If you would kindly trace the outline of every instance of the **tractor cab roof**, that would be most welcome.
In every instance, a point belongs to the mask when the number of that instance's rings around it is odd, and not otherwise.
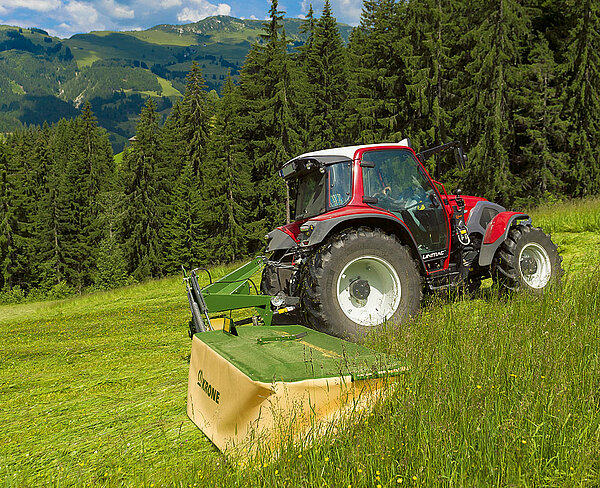
[[[278,174],[285,179],[295,178],[316,168],[326,166],[340,162],[348,161],[352,161],[356,152],[361,149],[393,146],[404,147],[410,147],[410,139],[404,139],[397,143],[384,143],[360,145],[341,147],[309,152],[298,156],[290,160],[284,164]]]

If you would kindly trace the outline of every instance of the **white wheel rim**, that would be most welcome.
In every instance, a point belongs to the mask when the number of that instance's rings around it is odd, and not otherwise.
[[[399,306],[401,295],[401,284],[397,272],[386,260],[373,256],[362,256],[349,262],[343,269],[339,275],[336,288],[338,302],[344,314],[352,321],[363,326],[376,326],[391,318]],[[370,289],[366,298],[360,299],[353,295],[351,287],[358,280],[367,281]]]
[[[539,243],[528,243],[522,249],[519,256],[519,266],[521,275],[524,281],[531,287],[536,289],[540,289],[547,285],[552,275],[551,261],[547,252]]]

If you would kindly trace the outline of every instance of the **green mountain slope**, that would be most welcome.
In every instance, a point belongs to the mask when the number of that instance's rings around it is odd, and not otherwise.
[[[73,117],[86,99],[90,101],[101,125],[108,130],[114,149],[119,151],[134,132],[136,119],[147,96],[155,97],[164,116],[184,91],[186,75],[194,60],[199,63],[210,90],[219,92],[228,71],[236,78],[250,47],[259,37],[262,27],[262,20],[243,20],[225,16],[217,16],[187,25],[160,25],[144,31],[119,32],[103,31],[76,35],[68,39],[54,38],[41,29],[0,26],[0,132],[10,132],[23,125],[55,122],[62,117]],[[305,37],[300,33],[301,19],[285,19],[286,32],[291,41],[291,48],[301,45]],[[350,26],[340,24],[340,31],[346,42],[351,31]]]

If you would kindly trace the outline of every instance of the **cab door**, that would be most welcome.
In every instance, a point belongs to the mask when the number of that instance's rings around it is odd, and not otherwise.
[[[423,169],[412,152],[407,149],[381,149],[367,151],[362,154],[363,190],[364,196],[374,198],[372,205],[391,212],[406,224],[416,241],[419,253],[424,261],[445,258],[449,247],[449,233],[446,213],[437,193]]]

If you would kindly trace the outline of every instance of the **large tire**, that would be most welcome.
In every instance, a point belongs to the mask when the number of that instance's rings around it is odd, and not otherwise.
[[[398,323],[418,313],[422,294],[422,283],[415,262],[407,248],[402,245],[398,239],[379,230],[361,228],[344,232],[333,237],[308,258],[303,267],[300,285],[300,295],[306,319],[309,325],[328,334],[350,339],[359,339],[386,322]]]
[[[280,281],[278,276],[277,271],[274,266],[270,264],[266,264],[263,269],[260,286],[260,293],[266,295],[275,296],[278,292],[283,290],[283,288],[279,281]]]
[[[561,266],[562,259],[550,237],[539,228],[535,228],[528,224],[522,224],[511,229],[506,239],[499,248],[492,263],[492,275],[494,279],[502,288],[513,291],[525,291],[535,295],[539,295],[552,284],[559,282],[564,272]]]

